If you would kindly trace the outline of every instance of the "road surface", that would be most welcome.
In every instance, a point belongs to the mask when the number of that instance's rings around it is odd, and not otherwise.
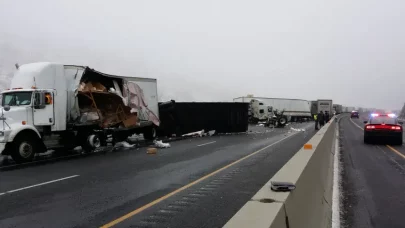
[[[344,227],[369,228],[385,227],[394,228],[401,228],[405,227],[404,217],[405,213],[405,146],[389,146],[383,144],[377,145],[365,145],[363,142],[363,122],[367,117],[363,115],[358,119],[351,120],[348,116],[342,118],[340,124],[340,134],[342,143],[341,158],[343,169],[342,188],[344,197],[342,207]]]
[[[54,162],[19,168],[0,170],[0,227],[98,227],[107,225],[103,227],[160,227],[222,227],[315,133],[313,123],[304,123],[291,126],[297,129],[307,128],[305,132],[293,130],[289,128],[258,132],[254,130],[248,134],[229,135],[197,138],[173,142],[171,148],[158,150],[157,155],[148,155],[145,148],[127,150]]]

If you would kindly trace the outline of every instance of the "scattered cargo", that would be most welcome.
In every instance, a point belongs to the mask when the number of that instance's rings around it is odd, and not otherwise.
[[[156,128],[161,124],[158,115],[157,90],[157,83],[155,79],[110,75],[102,73],[85,66],[77,66],[52,63],[34,63],[19,66],[11,82],[11,88],[2,92],[3,115],[1,120],[3,121],[0,137],[0,155],[11,155],[16,162],[24,162],[31,161],[36,153],[45,152],[49,149],[72,149],[80,145],[85,152],[91,152],[101,146],[106,146],[108,138],[112,138],[113,143],[125,140],[128,136],[141,133],[148,139],[154,139],[156,135]]]

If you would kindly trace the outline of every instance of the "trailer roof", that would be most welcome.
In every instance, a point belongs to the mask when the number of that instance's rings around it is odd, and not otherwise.
[[[310,102],[307,100],[303,99],[299,99],[283,98],[279,98],[263,97],[249,97],[241,96],[243,97],[232,98],[235,99],[245,98],[258,99],[272,99],[287,100],[294,100],[305,101]]]
[[[156,81],[157,79],[152,78],[140,77],[130,76],[126,76],[114,75],[105,73],[95,70],[94,69],[87,66],[73,65],[65,65],[63,66],[74,67],[82,68],[86,71],[90,71],[99,74],[103,76],[109,77],[120,78],[127,78],[139,80],[144,80],[146,79]]]

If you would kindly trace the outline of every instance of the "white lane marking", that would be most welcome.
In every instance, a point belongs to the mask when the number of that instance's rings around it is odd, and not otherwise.
[[[23,190],[32,188],[48,184],[64,180],[74,178],[80,176],[78,175],[72,175],[74,176],[70,176],[54,180],[41,183],[25,187],[17,189],[11,190],[1,193],[0,192],[0,196],[2,195],[11,193],[21,191]]]
[[[217,141],[214,141],[210,142],[198,145],[196,146],[198,147],[210,144],[214,143]]]
[[[334,157],[334,162],[333,181],[333,185],[332,206],[332,228],[340,228],[340,193],[341,192],[340,185],[340,166],[339,168],[340,163],[339,156],[340,158],[339,141],[339,127],[337,123],[336,132],[335,146]]]
[[[362,127],[357,124],[350,118],[350,121],[357,127],[362,130],[364,130]]]

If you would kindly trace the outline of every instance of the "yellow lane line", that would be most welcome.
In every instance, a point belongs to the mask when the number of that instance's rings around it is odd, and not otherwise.
[[[259,153],[268,148],[292,136],[298,134],[296,133],[295,133],[262,148],[257,151],[243,157],[225,166],[194,181],[186,185],[155,200],[151,202],[120,217],[100,227],[103,228],[109,228],[135,215],[157,204],[186,189],[191,187],[208,178],[244,160]]]
[[[405,155],[400,152],[394,148],[389,145],[386,145],[386,147],[387,147],[392,151],[399,155],[401,157],[405,159]]]
[[[391,146],[390,145],[386,145],[386,147],[390,149],[390,150],[394,152],[401,157],[405,159],[405,155],[400,152]],[[362,128],[351,119],[350,119],[353,124],[355,124],[355,126],[363,130],[363,128]]]

